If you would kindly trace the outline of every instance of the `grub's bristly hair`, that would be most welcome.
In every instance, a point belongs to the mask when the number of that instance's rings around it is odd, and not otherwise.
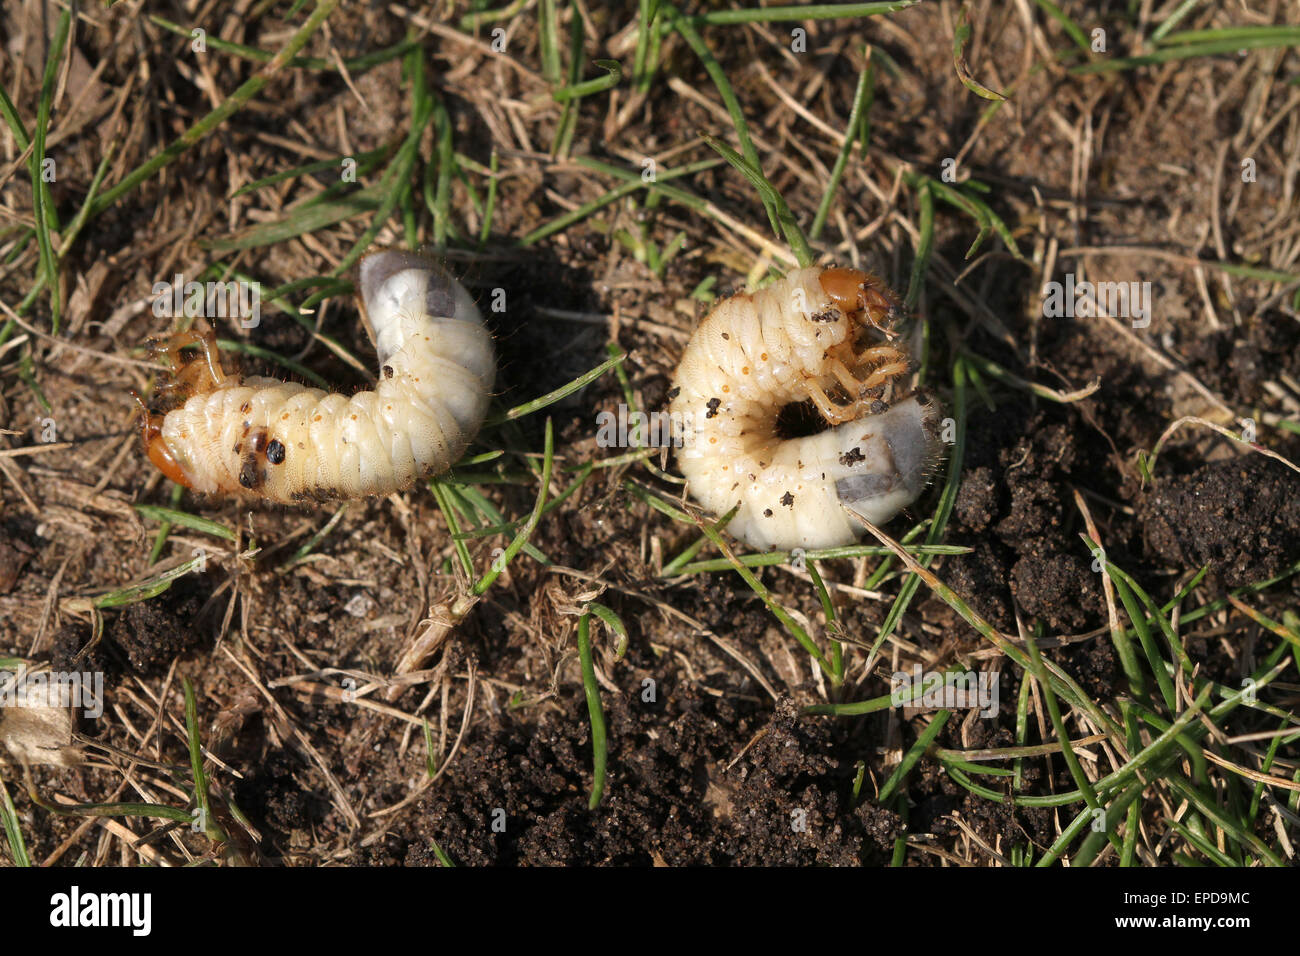
[[[159,390],[170,411],[143,411],[142,431],[149,458],[169,478],[204,494],[239,493],[284,502],[384,495],[448,469],[463,453],[484,419],[496,370],[492,342],[479,311],[466,289],[428,256],[396,250],[370,252],[360,261],[358,283],[365,318],[377,349],[380,371],[376,388],[349,396],[268,378],[239,376],[224,372],[213,333],[182,332],[152,344],[155,355],[169,359],[174,375]],[[181,352],[196,347],[199,356],[184,362]]]
[[[901,313],[895,296],[878,278],[859,270],[809,268],[796,271],[756,293],[734,295],[715,306],[687,343],[670,392],[670,409],[684,440],[676,455],[692,496],[718,516],[740,505],[726,530],[756,549],[828,548],[853,544],[864,532],[851,511],[881,525],[918,497],[939,459],[941,447],[936,434],[937,408],[917,395],[895,394],[910,365],[893,328]],[[778,426],[783,409],[807,401],[831,428],[803,437],[783,436]]]

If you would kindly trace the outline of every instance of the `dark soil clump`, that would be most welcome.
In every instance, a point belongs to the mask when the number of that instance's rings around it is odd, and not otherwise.
[[[1300,556],[1300,475],[1280,463],[1257,454],[1206,464],[1190,474],[1159,479],[1140,509],[1146,539],[1161,558],[1179,567],[1211,565],[1210,575],[1229,587],[1240,587],[1274,575]]]

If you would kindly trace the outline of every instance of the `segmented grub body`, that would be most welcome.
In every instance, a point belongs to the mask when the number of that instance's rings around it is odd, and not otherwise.
[[[415,480],[445,471],[462,455],[485,416],[495,372],[492,343],[478,309],[466,290],[431,259],[419,254],[390,250],[370,254],[360,262],[359,285],[365,315],[378,352],[380,371],[377,387],[350,396],[274,379],[233,375],[223,371],[213,334],[181,333],[163,341],[154,351],[170,357],[176,374],[166,389],[185,401],[163,414],[146,412],[142,428],[150,458],[170,479],[208,494],[241,493],[281,502],[383,495],[409,486]],[[202,357],[182,363],[181,349],[200,348]]]
[[[719,516],[740,505],[726,530],[757,549],[827,548],[852,544],[864,531],[854,512],[879,525],[918,497],[939,455],[935,407],[920,397],[894,394],[909,365],[906,353],[892,341],[899,312],[895,297],[878,278],[857,270],[809,268],[797,271],[753,294],[738,294],[719,303],[702,322],[685,348],[670,393],[670,410],[686,435],[677,457],[692,497]],[[807,401],[831,428],[793,438],[781,433],[782,410]]]

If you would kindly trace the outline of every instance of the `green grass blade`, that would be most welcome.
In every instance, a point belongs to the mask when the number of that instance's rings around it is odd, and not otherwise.
[[[951,711],[941,708],[935,715],[905,755],[902,760],[881,789],[878,801],[881,805],[887,804],[898,790],[909,773],[944,727],[951,716]]]
[[[238,539],[236,533],[220,523],[176,509],[146,504],[137,504],[133,507],[143,516],[149,519],[176,525],[233,542]]]
[[[91,218],[101,213],[189,149],[206,138],[208,134],[260,93],[275,75],[285,68],[337,6],[340,0],[319,0],[314,11],[303,25],[265,67],[235,90],[232,94],[165,148],[125,176],[121,181],[98,197],[90,212]]]
[[[15,866],[25,868],[31,867],[32,865],[21,830],[16,810],[4,779],[0,776],[0,821],[3,825],[10,850],[11,858]]]
[[[64,10],[59,19],[46,63],[32,140],[33,148],[29,161],[33,195],[33,210],[41,267],[44,274],[46,288],[50,289],[51,331],[56,336],[59,330],[61,305],[58,278],[59,259],[53,248],[51,233],[58,230],[59,224],[48,181],[45,176],[46,142],[59,66],[68,37],[71,21],[71,11]]]
[[[583,613],[579,620],[577,642],[592,733],[593,755],[593,783],[588,805],[593,811],[599,804],[603,793],[606,773],[607,743],[604,715],[592,655],[590,636],[590,613]]]
[[[821,235],[854,143],[861,135],[864,147],[869,138],[868,115],[874,100],[874,70],[871,60],[872,47],[866,47],[866,62],[858,81],[847,121],[844,140],[831,171],[831,176],[809,231],[809,237],[815,242]]]

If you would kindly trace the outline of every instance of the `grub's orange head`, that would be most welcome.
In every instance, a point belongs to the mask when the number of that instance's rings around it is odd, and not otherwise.
[[[132,397],[139,406],[141,418],[140,423],[141,434],[148,457],[155,467],[171,480],[187,488],[192,487],[181,465],[162,436],[161,431],[163,416],[151,412],[141,396],[132,389]]]
[[[898,316],[898,301],[882,279],[861,270],[837,267],[823,270],[819,278],[823,291],[843,312],[852,313],[861,310],[872,326],[888,333]]]

